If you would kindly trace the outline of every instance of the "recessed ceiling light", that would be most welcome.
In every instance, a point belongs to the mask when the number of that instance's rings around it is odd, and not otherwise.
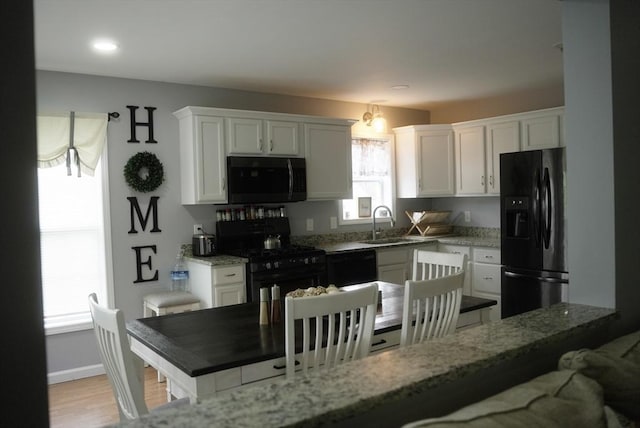
[[[114,41],[105,39],[99,39],[101,40],[97,40],[92,43],[93,48],[97,51],[105,53],[110,53],[116,51],[118,48],[118,46]]]
[[[396,90],[402,90],[410,88],[408,87],[410,86],[405,84],[401,84],[399,85],[395,85],[391,87],[391,89]]]

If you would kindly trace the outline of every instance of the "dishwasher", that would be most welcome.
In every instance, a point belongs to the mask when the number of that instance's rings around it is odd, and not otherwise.
[[[340,252],[326,255],[327,273],[328,284],[334,284],[338,287],[377,280],[377,273],[376,252],[372,249],[363,249],[359,250]]]

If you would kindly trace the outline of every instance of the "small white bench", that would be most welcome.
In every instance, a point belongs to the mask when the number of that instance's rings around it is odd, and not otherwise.
[[[149,294],[143,297],[143,317],[157,316],[166,314],[177,313],[200,309],[200,300],[188,292],[178,291],[168,291]]]
[[[167,291],[163,292],[152,293],[144,296],[143,301],[143,317],[158,316],[168,314],[185,312],[200,309],[200,300],[188,292],[178,291]],[[158,370],[158,382],[164,382],[165,378]]]

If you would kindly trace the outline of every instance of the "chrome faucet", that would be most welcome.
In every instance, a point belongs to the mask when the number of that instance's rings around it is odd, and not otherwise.
[[[392,212],[390,208],[384,205],[379,205],[374,209],[372,214],[373,222],[373,226],[372,239],[375,240],[377,236],[376,227],[376,214],[377,210],[381,208],[385,208],[388,212],[392,228],[395,224],[395,221],[393,217]]]

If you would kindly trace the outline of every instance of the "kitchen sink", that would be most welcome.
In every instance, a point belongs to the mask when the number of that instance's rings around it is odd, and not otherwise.
[[[409,242],[412,240],[405,238],[400,238],[396,237],[394,238],[384,238],[359,241],[360,243],[369,244],[389,244],[400,243]]]

